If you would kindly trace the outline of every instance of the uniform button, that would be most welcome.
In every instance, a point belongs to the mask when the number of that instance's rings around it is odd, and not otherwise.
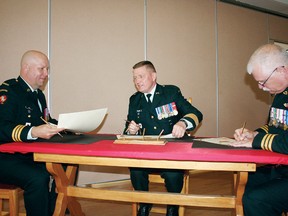
[[[157,128],[155,125],[154,127],[155,131]]]
[[[31,118],[31,115],[28,115],[28,118]]]
[[[154,119],[154,116],[151,116],[151,119]]]

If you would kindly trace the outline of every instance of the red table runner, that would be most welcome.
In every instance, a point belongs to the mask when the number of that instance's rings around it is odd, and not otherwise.
[[[226,162],[250,162],[272,164],[288,164],[288,155],[281,154],[262,150],[242,149],[226,149],[204,148],[191,148],[193,142],[169,142],[162,146],[156,145],[113,144],[113,140],[103,140],[87,144],[70,144],[42,142],[25,143],[17,142],[4,144],[0,145],[0,152],[13,153],[17,152],[22,153],[46,153],[70,155],[91,156],[112,157],[129,158],[144,159],[192,161],[203,161]]]

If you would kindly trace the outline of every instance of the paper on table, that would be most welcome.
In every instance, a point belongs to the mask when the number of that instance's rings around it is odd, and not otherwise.
[[[173,136],[172,133],[171,134],[163,135],[161,135],[161,138],[167,139],[172,138],[177,138]]]
[[[85,132],[90,132],[94,130],[99,127],[99,126],[103,120],[107,112],[107,108],[102,108],[104,109],[99,109],[87,111],[77,112],[71,113],[59,114],[58,123],[57,127],[60,128],[64,128],[71,131],[84,133]]]
[[[235,142],[235,140],[230,138],[224,137],[219,137],[215,138],[201,138],[197,139],[197,138],[194,140],[198,140],[211,143],[215,144],[224,145],[229,145]]]
[[[117,135],[117,139],[143,139],[143,136],[141,135]],[[161,139],[175,138],[172,134],[169,134],[165,135],[161,135],[160,138]],[[145,135],[144,137],[147,139],[156,139],[160,136],[156,135]]]

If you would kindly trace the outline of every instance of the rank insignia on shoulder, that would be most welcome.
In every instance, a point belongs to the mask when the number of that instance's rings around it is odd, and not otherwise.
[[[0,95],[0,104],[4,104],[7,99],[7,96],[6,95],[2,95],[1,97]]]

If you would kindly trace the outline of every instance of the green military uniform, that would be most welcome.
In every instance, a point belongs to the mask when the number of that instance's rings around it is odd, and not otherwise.
[[[244,194],[243,201],[245,216],[280,216],[282,212],[288,212],[288,166],[265,166],[257,169],[256,173],[250,173]],[[288,154],[288,87],[283,93],[275,95],[270,111],[268,123],[257,130],[259,132],[254,139],[252,144],[253,148]]]
[[[33,95],[31,90],[24,80],[20,76],[16,79],[11,79],[4,82],[0,87],[0,143],[29,141],[27,137],[29,131],[31,127],[43,124],[43,122],[40,117],[46,118],[46,119],[53,123],[57,123],[57,121],[50,118],[47,108],[45,97],[41,90],[38,89],[38,97]],[[24,199],[27,216],[51,216],[54,209],[56,195],[54,190],[49,191],[50,174],[46,171],[45,164],[33,162],[33,154],[23,154],[17,153],[13,154],[5,153],[0,153],[0,182],[17,185],[24,189]]]
[[[158,135],[162,130],[164,130],[163,134],[168,134],[172,132],[173,127],[180,119],[184,119],[192,123],[193,128],[188,129],[193,131],[199,124],[202,120],[202,113],[197,109],[190,104],[183,96],[179,88],[175,86],[171,85],[166,85],[164,86],[157,84],[153,100],[151,105],[148,104],[144,94],[140,92],[138,92],[131,96],[130,99],[128,115],[128,121],[134,120],[136,123],[141,125],[143,131],[145,127],[145,134],[150,135]],[[129,123],[125,126],[128,127]]]
[[[202,113],[188,102],[183,96],[179,88],[172,85],[166,85],[164,86],[157,84],[152,103],[148,104],[144,94],[139,91],[130,97],[128,116],[128,121],[134,121],[141,126],[142,132],[145,128],[145,134],[150,135],[159,135],[162,130],[164,130],[163,134],[171,134],[173,127],[180,119],[184,119],[190,122],[192,126],[189,130],[194,130],[202,120]],[[184,171],[180,170],[161,170],[137,168],[130,168],[131,181],[135,190],[148,191],[149,189],[148,173],[158,172],[162,175],[160,176],[165,179],[165,185],[168,192],[173,192],[180,193],[183,186],[183,177]],[[125,131],[129,125],[127,123]]]
[[[11,79],[4,82],[0,87],[0,143],[5,143],[15,141],[27,141],[27,135],[32,126],[36,126],[40,125],[44,123],[40,117],[48,119],[51,122],[57,124],[57,120],[51,119],[47,110],[46,100],[44,95],[42,91],[38,88],[38,99],[21,77],[18,77],[18,79]],[[41,110],[39,106],[38,100],[41,105]]]

